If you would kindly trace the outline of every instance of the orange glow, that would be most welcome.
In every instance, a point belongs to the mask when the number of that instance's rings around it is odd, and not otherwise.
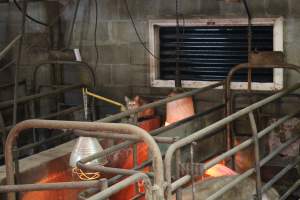
[[[43,191],[31,192],[23,193],[22,198],[22,200],[73,200],[77,199],[77,197],[78,193],[82,190],[68,189],[66,190],[61,190],[47,191]],[[72,173],[69,169],[69,171],[60,172],[60,173],[51,174],[47,177],[38,182],[39,183],[46,183],[61,182],[70,181],[74,178],[72,178]]]
[[[195,114],[193,101],[192,97],[186,97],[181,99],[167,103],[166,112],[166,119],[165,126],[169,125],[176,122],[184,119],[194,115]],[[173,96],[177,94],[173,92],[168,96]]]
[[[96,180],[100,178],[101,176],[99,172],[85,172],[82,170],[78,168],[73,168],[72,171],[73,174],[78,176],[79,179],[85,181]]]
[[[229,176],[233,176],[237,174],[237,173],[232,170],[224,165],[222,164],[218,164],[209,169],[205,172],[205,175],[211,177],[216,177]]]

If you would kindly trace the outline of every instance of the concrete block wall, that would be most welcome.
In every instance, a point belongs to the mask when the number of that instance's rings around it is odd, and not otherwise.
[[[100,0],[98,4],[99,15],[98,20],[98,24],[97,47],[100,54],[100,59],[96,66],[95,59],[96,57],[94,43],[95,9],[94,1],[81,1],[73,38],[72,47],[81,49],[82,55],[84,60],[93,66],[97,77],[97,89],[99,93],[122,101],[124,95],[147,94],[167,94],[169,90],[165,89],[151,88],[149,78],[149,55],[143,48],[139,42],[128,16],[124,2],[124,0]],[[285,31],[284,42],[285,52],[287,61],[294,64],[300,64],[299,56],[298,56],[300,40],[298,40],[300,32],[300,8],[299,3],[295,0],[253,0],[248,2],[254,17],[264,17],[283,16],[285,19]],[[148,19],[175,18],[175,0],[128,0],[129,8],[135,21],[138,31],[146,45],[148,45]],[[196,17],[247,17],[243,5],[238,3],[228,4],[221,1],[213,0],[179,0],[180,4],[180,13],[184,14],[185,18]],[[65,23],[69,24],[74,5],[71,5],[64,16]],[[289,73],[287,76],[287,81],[290,85],[297,80],[297,76]]]
[[[84,61],[90,64],[93,68],[97,78],[97,92],[103,95],[122,101],[125,95],[131,96],[137,94],[153,95],[158,94],[166,95],[171,89],[162,89],[150,87],[149,73],[149,55],[142,47],[135,33],[125,7],[124,0],[98,0],[98,25],[96,46],[99,51],[99,60],[96,65],[96,56],[94,36],[94,29],[96,21],[95,12],[95,2],[91,0],[87,1],[81,1],[75,26],[71,48],[80,48],[82,55]],[[299,55],[300,40],[298,39],[300,34],[300,8],[298,0],[250,0],[249,4],[253,17],[270,17],[283,16],[285,20],[284,25],[284,47],[287,62],[300,65]],[[148,46],[148,19],[154,19],[175,18],[175,0],[127,0],[138,31],[145,44]],[[200,17],[204,18],[217,17],[247,17],[242,4],[237,3],[227,4],[221,1],[215,0],[179,0],[180,13],[184,15],[186,19],[193,17]],[[75,2],[66,0],[58,0],[61,6],[61,28],[64,35],[68,32]],[[9,39],[19,32],[20,24],[20,14],[13,5],[9,5],[8,22]],[[44,4],[33,4],[29,6],[29,12],[34,16],[41,19],[46,19]],[[31,33],[44,32],[43,28],[29,21],[27,31]],[[286,81],[291,84],[299,79],[294,73],[287,73]],[[81,74],[71,73],[68,75],[67,70],[65,76],[70,76],[67,79],[76,83]],[[27,59],[31,62],[26,62],[26,66],[31,65],[44,57],[38,59],[30,53]],[[0,34],[6,30],[1,28]],[[30,70],[26,73],[30,75]]]

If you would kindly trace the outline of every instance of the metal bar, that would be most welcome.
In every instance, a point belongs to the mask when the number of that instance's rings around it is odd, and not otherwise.
[[[206,199],[209,200],[214,200],[218,199],[225,193],[238,184],[242,181],[249,177],[250,176],[256,171],[253,168],[240,175],[232,181],[226,185],[226,186],[219,190],[208,198]]]
[[[37,184],[33,184],[13,185],[8,185],[0,186],[0,193],[15,192],[20,192],[35,191],[52,190],[56,190],[75,189],[89,188],[93,187],[98,188],[100,185],[101,187],[101,182],[97,181],[82,181],[78,182],[65,182],[55,183]]]
[[[253,138],[251,138],[236,146],[230,150],[216,157],[203,165],[203,170],[206,170],[214,166],[223,160],[246,148],[253,144]],[[285,116],[281,118],[277,121],[272,124],[263,130],[258,133],[258,137],[261,138],[265,136],[265,135],[269,133],[274,129],[278,127],[283,123],[300,113],[300,109],[295,112],[291,114]]]
[[[77,15],[80,2],[80,0],[76,0],[75,5],[75,7],[71,22],[71,27],[70,27],[67,39],[67,43],[66,44],[67,48],[69,48],[72,40],[73,32],[76,19]]]
[[[256,181],[256,192],[257,198],[258,200],[262,200],[262,183],[261,179],[260,162],[260,154],[259,141],[257,128],[255,120],[253,113],[254,112],[250,112],[249,115],[250,123],[252,131],[253,137],[254,147],[255,159],[255,163]]]
[[[185,97],[194,95],[199,93],[208,91],[220,86],[223,85],[223,82],[219,82],[209,86],[197,89],[183,93],[164,99],[150,103],[140,107],[123,112],[118,114],[101,119],[99,122],[111,122],[122,119],[122,118],[127,117],[135,113],[137,113],[149,108],[152,108],[160,106],[165,104]]]
[[[252,168],[240,175],[235,179],[217,192],[208,198],[207,200],[214,200],[218,199],[225,193],[231,189],[239,183],[244,180],[248,177],[252,175],[255,171],[255,170],[256,169]],[[300,135],[297,136],[289,140],[267,156],[262,160],[260,162],[260,167],[261,167],[274,158],[280,152],[286,148],[295,141],[300,138]]]
[[[192,178],[191,175],[186,175],[181,178],[177,180],[171,184],[171,190],[172,192],[176,191],[176,190],[189,182],[190,182],[191,178]]]
[[[300,180],[298,181],[284,194],[279,200],[285,200],[296,190],[300,187]]]
[[[177,122],[167,126],[163,127],[160,128],[150,132],[149,134],[153,136],[155,136],[159,134],[168,130],[170,130],[179,126],[187,122],[197,118],[200,117],[204,116],[213,112],[219,109],[224,107],[224,104],[221,104],[213,108],[203,112],[190,117]],[[102,152],[96,153],[93,155],[86,157],[85,158],[81,160],[81,162],[86,163],[91,161],[95,159],[103,157],[109,154],[111,154],[121,149],[126,148],[133,144],[138,143],[135,141],[125,141],[125,142],[118,144],[109,148],[103,150]],[[82,131],[76,130],[77,133],[79,133]]]
[[[128,140],[139,141],[142,139],[137,136],[125,134],[114,133],[108,132],[97,132],[97,137],[99,138],[116,139],[121,139]],[[173,143],[178,139],[175,137],[165,137],[153,136],[154,140],[159,143],[165,143],[169,144]],[[74,133],[79,135],[80,136],[83,132],[86,134],[84,135],[89,135],[90,132],[85,131],[80,131],[74,130]]]
[[[86,165],[79,162],[78,165],[77,163],[78,168],[85,170],[97,172],[107,173],[112,174],[123,175],[128,176],[133,175],[137,173],[139,173],[139,171],[127,169],[122,169],[109,167],[105,167],[100,165]]]
[[[289,164],[277,174],[267,183],[262,187],[262,192],[267,192],[273,185],[273,184],[283,177],[283,176],[297,165],[300,161],[300,157],[296,158],[293,162]]]
[[[35,92],[36,88],[36,79],[38,71],[43,65],[48,65],[61,64],[65,64],[67,66],[75,65],[84,67],[84,68],[88,70],[89,73],[92,80],[92,88],[95,88],[96,84],[96,78],[92,68],[90,65],[84,62],[80,61],[68,61],[54,60],[51,60],[47,61],[41,62],[37,64],[32,68],[34,69],[33,76],[33,84],[32,84],[34,88],[33,89]]]
[[[32,128],[64,129],[69,130],[79,129],[89,131],[109,131],[123,133],[128,134],[128,133],[136,135],[142,138],[143,140],[148,146],[153,156],[154,181],[155,185],[159,188],[155,193],[158,198],[162,197],[163,195],[164,182],[163,178],[164,176],[162,156],[160,150],[158,146],[150,134],[144,130],[138,127],[126,124],[99,123],[91,122],[60,121],[54,120],[27,120],[17,124],[10,132],[7,138],[5,148],[5,159],[7,180],[7,184],[14,184],[14,168],[12,163],[13,159],[12,152],[12,147],[15,142],[17,138],[24,130]],[[8,199],[10,200],[14,197],[14,193],[9,193],[10,198]],[[96,132],[94,136],[98,135]]]
[[[180,168],[181,160],[181,151],[180,149],[176,151],[175,160],[175,166],[176,174],[176,178],[179,179],[181,178]],[[179,187],[176,191],[176,200],[182,200],[182,189],[180,188]],[[172,190],[172,186],[169,188],[168,189]]]
[[[258,108],[276,100],[287,94],[296,90],[300,88],[300,83],[298,83],[288,88],[269,97],[249,106],[213,124],[203,129],[198,131],[193,134],[186,137],[172,144],[168,149],[166,153],[165,162],[165,173],[166,177],[165,178],[168,184],[171,184],[171,163],[173,155],[174,154],[176,150],[189,144],[195,141],[203,138],[210,135],[212,132],[222,127],[240,117]],[[170,192],[168,195],[170,199],[171,198],[170,196]]]
[[[191,142],[190,149],[190,158],[191,156],[190,160],[191,159],[190,163],[191,165],[191,169],[190,174],[191,172],[192,186],[192,200],[195,200],[195,194],[196,192],[195,183],[194,170],[195,172],[194,165],[194,150],[195,142],[193,142],[192,144]]]
[[[3,89],[4,89],[12,87],[14,87],[14,83],[9,83],[1,85],[0,86],[1,91]],[[17,84],[24,85],[22,84],[26,85],[26,80],[22,80],[17,82],[19,83]]]
[[[12,49],[21,38],[22,36],[22,34],[17,35],[0,53],[0,59],[1,61],[3,57]]]
[[[96,194],[86,200],[101,200],[109,198],[112,195],[116,193],[130,185],[136,182],[141,179],[145,182],[144,183],[146,191],[146,199],[154,199],[152,196],[152,192],[153,188],[152,187],[151,182],[148,176],[142,173],[138,173],[138,174],[133,175],[123,180],[116,184],[115,184],[107,189],[100,192],[101,193]]]
[[[32,95],[23,97],[18,99],[17,101],[18,105],[20,103],[24,103],[29,101],[32,100],[40,98],[54,95],[60,93],[70,90],[71,90],[82,87],[84,85],[80,84],[75,84],[77,85],[74,85],[63,87],[59,89],[53,91],[42,93]],[[15,103],[14,102],[13,100],[10,100],[6,101],[0,102],[0,109],[6,108],[11,106]]]

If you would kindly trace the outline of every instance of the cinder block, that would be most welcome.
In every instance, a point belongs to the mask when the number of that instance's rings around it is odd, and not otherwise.
[[[290,15],[294,17],[300,17],[300,4],[298,0],[290,0]]]
[[[105,45],[99,47],[101,54],[101,63],[106,64],[129,64],[130,62],[129,50],[128,45]]]
[[[162,0],[164,1],[160,1],[159,8],[159,15],[162,16],[172,15],[172,16],[176,14],[175,0]]]
[[[221,1],[219,2],[220,6],[220,14],[223,16],[246,16],[247,14],[244,7],[242,3],[227,3],[223,1]]]
[[[103,0],[99,1],[99,3],[100,8],[99,10],[100,16],[100,18],[104,20],[113,20],[120,19],[120,0]]]
[[[96,82],[97,88],[102,87],[106,87],[111,85],[112,83],[112,79],[111,74],[112,76],[111,69],[111,65],[109,64],[99,64],[101,65],[97,66],[95,76],[96,74]]]
[[[131,70],[130,65],[112,65],[112,79],[113,85],[118,86],[130,86],[131,84],[131,80],[134,76],[132,71]]]
[[[143,20],[156,17],[159,13],[159,6],[160,0],[150,0],[152,1],[146,0],[127,0],[128,4],[129,10],[132,16],[135,20]],[[120,1],[119,6],[120,6],[119,9],[120,19],[129,19],[129,16],[125,5],[124,0],[118,0]]]
[[[131,71],[130,69],[131,76],[130,83],[131,86],[147,86],[149,82],[148,73],[148,69],[146,65],[131,65],[130,67]]]
[[[113,42],[122,43],[138,42],[138,39],[131,22],[127,21],[125,22],[121,21],[123,22],[111,22],[112,29],[111,30],[111,39]],[[146,23],[142,21],[136,21],[135,24],[138,32],[142,39],[146,41],[147,39],[147,37],[146,33],[148,29],[146,28],[148,28]]]
[[[132,64],[136,64],[140,65],[147,64],[150,56],[146,51],[143,46],[139,43],[129,44],[130,52],[130,63]]]
[[[202,0],[199,2],[201,2],[199,15],[214,16],[216,16],[220,14],[220,6],[219,1],[215,0],[205,1],[207,0]]]
[[[275,0],[265,0],[266,4],[265,2],[266,10],[267,14],[272,15],[285,16],[289,14],[289,1]]]

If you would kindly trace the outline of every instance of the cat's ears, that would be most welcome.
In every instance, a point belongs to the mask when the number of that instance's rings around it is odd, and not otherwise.
[[[130,101],[131,101],[129,97],[125,96],[124,98],[127,105]]]

